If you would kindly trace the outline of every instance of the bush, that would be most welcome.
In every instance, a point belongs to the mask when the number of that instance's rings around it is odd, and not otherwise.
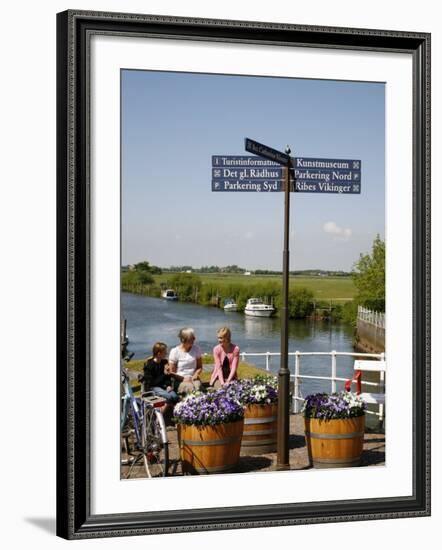
[[[122,273],[121,279],[122,287],[127,287],[127,288],[139,285],[149,285],[153,283],[154,279],[152,275],[147,271],[129,271]]]
[[[180,301],[187,302],[198,302],[198,295],[202,285],[201,279],[198,275],[185,273],[180,273],[173,276],[170,280],[170,285],[177,293]]]

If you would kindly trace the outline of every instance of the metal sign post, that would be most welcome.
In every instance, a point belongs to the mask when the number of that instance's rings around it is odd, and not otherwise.
[[[289,224],[290,202],[290,170],[291,166],[290,147],[286,147],[284,154],[267,146],[246,138],[245,143],[245,150],[279,163],[285,166],[284,207],[284,238],[283,261],[283,300],[281,322],[281,353],[280,368],[278,374],[278,398],[277,441],[277,470],[289,469],[289,453],[288,444],[290,428],[289,419],[289,389],[290,373],[288,367],[288,299],[289,277]]]
[[[281,335],[281,355],[280,368],[278,374],[278,419],[277,442],[277,469],[289,469],[289,450],[288,445],[290,429],[289,404],[289,392],[290,374],[288,366],[288,321],[289,315],[288,305],[289,283],[289,227],[290,205],[290,161],[285,170],[286,172],[284,195],[284,237],[283,260],[283,277],[282,300]],[[290,148],[286,147],[285,153],[290,154]]]

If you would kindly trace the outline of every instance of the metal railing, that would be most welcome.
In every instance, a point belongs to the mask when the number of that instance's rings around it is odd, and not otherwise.
[[[385,328],[385,313],[373,311],[365,308],[361,306],[358,306],[358,317],[357,315],[358,320],[361,320],[368,323],[381,328]]]
[[[374,359],[385,360],[385,353],[376,354],[372,353],[348,352],[338,352],[333,350],[329,352],[303,352],[297,351],[288,353],[290,362],[290,357],[295,357],[294,366],[294,373],[291,372],[290,379],[294,384],[294,389],[292,397],[293,412],[298,413],[300,409],[299,404],[305,400],[300,393],[300,382],[303,380],[322,380],[330,382],[330,391],[334,393],[337,389],[337,382],[341,382],[345,383],[349,378],[337,377],[337,357],[345,357],[372,358]],[[306,375],[301,374],[301,358],[306,356],[331,356],[330,367],[331,372],[330,376]],[[266,362],[265,366],[265,370],[271,372],[271,364],[272,358],[281,356],[279,352],[263,352],[259,353],[247,352],[241,352],[240,355],[243,362],[248,358],[257,357],[265,357]],[[377,382],[363,381],[368,386],[378,386]]]

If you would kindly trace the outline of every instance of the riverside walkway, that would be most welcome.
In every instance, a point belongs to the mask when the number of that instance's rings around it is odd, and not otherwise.
[[[310,468],[304,434],[304,420],[301,414],[291,414],[290,419],[289,454],[290,470],[300,470]],[[385,466],[385,434],[380,431],[365,430],[363,452],[360,467],[375,466]],[[277,455],[273,453],[251,456],[250,452],[242,450],[239,462],[233,473],[276,471]],[[169,439],[169,455],[170,461],[169,476],[179,476],[183,475],[180,462],[176,428],[170,426],[167,430]],[[142,464],[133,466],[130,478],[146,478],[146,473]],[[125,479],[130,466],[121,466],[121,477]]]

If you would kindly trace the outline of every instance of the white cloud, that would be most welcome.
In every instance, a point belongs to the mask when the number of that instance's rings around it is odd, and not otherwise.
[[[333,235],[340,240],[348,240],[352,234],[352,230],[349,228],[344,228],[339,226],[333,221],[328,221],[323,226],[323,232]]]
[[[254,238],[255,234],[253,232],[249,231],[244,234],[244,238],[247,240],[250,240]]]

